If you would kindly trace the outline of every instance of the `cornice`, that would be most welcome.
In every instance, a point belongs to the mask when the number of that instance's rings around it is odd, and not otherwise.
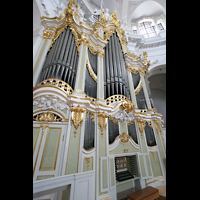
[[[81,107],[85,107],[88,111],[95,113],[101,112],[107,114],[112,117],[114,116],[118,116],[119,113],[132,116],[132,120],[139,119],[146,121],[156,120],[160,123],[163,123],[162,114],[158,113],[156,109],[141,109],[135,108],[132,102],[126,97],[122,95],[115,95],[105,100],[102,99],[103,102],[107,102],[107,105],[99,103],[100,101],[97,103],[97,99],[89,97],[85,94],[85,97],[81,97],[73,95],[73,91],[70,86],[64,82],[58,79],[54,79],[61,85],[55,84],[56,82],[52,80],[47,82],[48,78],[47,80],[43,81],[43,84],[38,84],[33,90],[33,95],[34,105],[40,103],[44,110],[50,106],[43,105],[43,97],[48,101],[52,100],[51,95],[56,104],[50,104],[51,109],[59,107],[65,108],[68,104],[69,107],[80,105]],[[113,97],[113,102],[108,99],[112,99]],[[62,84],[63,88],[60,87]]]

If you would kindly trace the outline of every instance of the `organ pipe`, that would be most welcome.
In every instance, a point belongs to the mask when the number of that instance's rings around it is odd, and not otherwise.
[[[122,52],[121,43],[120,45],[119,39],[115,31],[112,36],[111,36],[107,46],[105,48],[105,55],[104,57],[105,61],[106,69],[104,73],[106,80],[104,84],[105,85],[104,90],[105,90],[106,98],[113,95],[117,94],[121,94],[126,96],[130,99],[130,94],[128,82],[128,76],[127,71],[125,67],[125,63],[124,58]]]
[[[49,51],[46,57],[46,59],[43,65],[43,66],[39,81],[41,82],[43,80],[50,78],[57,78],[62,80],[69,84],[73,89],[74,86],[74,80],[76,76],[77,64],[78,64],[77,60],[78,60],[77,48],[75,44],[75,41],[74,36],[71,32],[70,28],[68,26],[60,35],[56,40]]]

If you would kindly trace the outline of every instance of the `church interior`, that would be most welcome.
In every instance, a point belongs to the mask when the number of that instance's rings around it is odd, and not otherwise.
[[[33,0],[33,200],[104,200],[111,199],[115,200],[158,199],[162,200],[166,199],[166,0]]]

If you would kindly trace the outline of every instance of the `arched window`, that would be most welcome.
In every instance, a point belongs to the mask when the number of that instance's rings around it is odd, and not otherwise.
[[[157,35],[157,30],[156,32],[155,24],[153,22],[149,21],[144,21],[140,23],[139,24],[138,29],[139,27],[140,34],[144,36],[144,38],[152,37]]]

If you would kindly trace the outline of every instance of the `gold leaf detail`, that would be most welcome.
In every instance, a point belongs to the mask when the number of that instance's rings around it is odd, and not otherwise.
[[[119,137],[121,141],[121,142],[126,143],[128,142],[130,137],[127,133],[123,132],[123,133],[119,135]]]
[[[71,109],[72,113],[71,121],[73,122],[75,128],[77,129],[79,125],[79,124],[83,122],[83,113],[86,109],[84,107],[80,107],[79,105],[76,107],[73,106]]]
[[[101,129],[101,135],[103,135],[103,129],[105,126],[105,129],[107,124],[106,119],[109,115],[103,112],[102,114],[102,112],[98,114],[98,124]]]

